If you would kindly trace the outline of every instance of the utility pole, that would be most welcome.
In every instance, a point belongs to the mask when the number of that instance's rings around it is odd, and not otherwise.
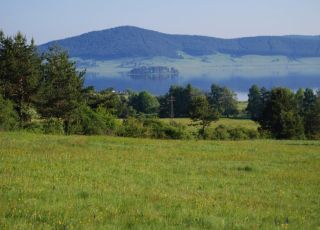
[[[171,95],[169,100],[168,98],[168,102],[170,102],[170,109],[171,109],[170,113],[170,117],[173,118],[174,118],[174,108],[173,103],[175,100],[173,96]]]

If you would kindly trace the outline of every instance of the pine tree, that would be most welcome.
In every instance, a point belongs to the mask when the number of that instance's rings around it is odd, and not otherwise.
[[[68,54],[59,47],[52,47],[44,56],[44,63],[42,69],[43,73],[43,77],[38,95],[38,109],[42,116],[46,118],[52,117],[64,120],[66,132],[68,131],[68,123],[75,111],[83,101],[83,97],[82,92],[85,72],[78,72],[76,69],[75,63],[69,60]]]
[[[221,87],[215,84],[211,84],[211,91],[209,95],[209,101],[212,106],[221,114],[228,117],[232,115],[234,115],[238,114],[237,103],[236,94],[232,91],[226,87]]]
[[[250,116],[252,120],[257,121],[260,119],[263,106],[262,101],[262,96],[259,88],[257,85],[253,85],[249,90],[248,99],[248,104],[246,109]]]
[[[320,137],[320,96],[314,93],[312,89],[306,89],[304,96],[303,105],[304,125],[305,132],[306,136],[310,139],[319,139]]]
[[[2,33],[0,41],[1,42],[0,49],[0,84],[4,98],[9,99],[13,101],[19,117],[20,122],[20,126],[22,126],[23,122],[27,121],[31,119],[28,112],[33,102],[34,97],[36,94],[39,84],[41,60],[36,50],[33,39],[29,45],[27,39],[20,33],[13,37],[5,37]]]
[[[302,106],[303,106],[303,110],[305,114],[309,112],[313,106],[316,101],[316,96],[312,89],[308,88],[304,91],[304,96]]]
[[[303,116],[303,110],[304,110],[303,106],[304,102],[304,98],[305,90],[303,88],[299,88],[295,94],[295,99],[297,103],[297,105],[299,112],[300,115]]]
[[[265,102],[261,118],[258,120],[262,128],[271,132],[273,136],[279,139],[298,139],[304,137],[304,130],[302,117],[300,116],[298,111],[297,104],[294,93],[290,90],[286,88],[273,88],[270,93],[265,92],[266,97],[265,98]]]

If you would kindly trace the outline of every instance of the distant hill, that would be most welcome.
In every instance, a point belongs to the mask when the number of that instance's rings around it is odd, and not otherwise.
[[[71,57],[78,57],[83,59],[108,60],[126,58],[143,57],[150,58],[158,56],[162,56],[172,58],[180,58],[179,53],[180,51],[192,56],[200,56],[221,53],[238,56],[247,55],[283,55],[291,58],[308,57],[320,57],[320,36],[301,36],[297,35],[289,36],[265,36],[230,39],[225,39],[202,36],[178,35],[172,35],[130,26],[124,26],[111,29],[86,33],[78,36],[50,42],[39,46],[40,53],[44,51],[51,45],[57,44],[65,48],[69,53]]]

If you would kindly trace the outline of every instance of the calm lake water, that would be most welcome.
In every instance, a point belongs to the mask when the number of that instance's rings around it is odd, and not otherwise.
[[[107,76],[100,76],[88,73],[86,75],[85,85],[93,85],[98,90],[100,90],[111,87],[118,91],[122,91],[128,89],[135,91],[148,91],[156,95],[162,95],[167,92],[171,85],[181,85],[183,86],[189,83],[193,86],[205,91],[209,91],[212,83],[218,84],[222,86],[226,86],[236,92],[237,92],[239,100],[246,100],[247,98],[248,89],[254,84],[256,84],[261,87],[271,88],[277,86],[288,87],[294,90],[301,88],[311,88],[316,89],[320,88],[320,76],[307,76],[295,75],[271,77],[273,76],[257,77],[233,76],[225,78],[205,76],[207,77],[191,77],[185,78],[181,76],[175,78],[161,79],[149,79],[133,78],[129,76],[117,76],[113,77]]]

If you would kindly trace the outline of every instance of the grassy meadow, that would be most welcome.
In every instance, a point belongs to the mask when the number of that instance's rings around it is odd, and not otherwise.
[[[267,140],[245,141],[179,141],[140,139],[97,136],[65,136],[43,135],[18,132],[0,132],[0,229],[187,229],[320,229],[320,141],[283,141]]]

